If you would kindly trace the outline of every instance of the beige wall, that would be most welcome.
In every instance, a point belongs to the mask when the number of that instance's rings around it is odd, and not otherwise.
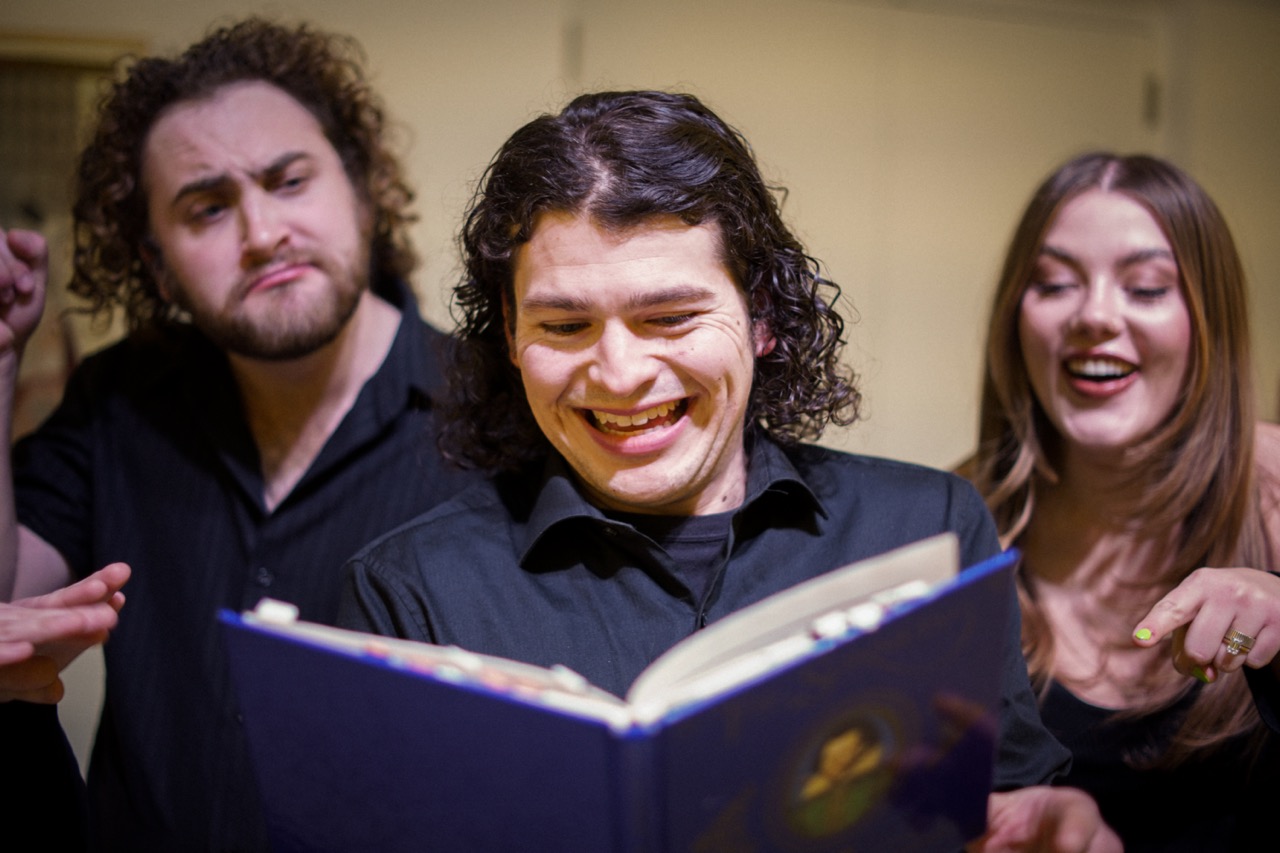
[[[409,168],[420,193],[418,243],[426,261],[417,282],[427,316],[446,325],[445,294],[456,268],[453,234],[471,185],[504,137],[535,113],[557,107],[570,92],[607,86],[674,87],[698,93],[748,134],[769,176],[791,188],[784,210],[860,316],[850,327],[850,361],[864,378],[868,420],[826,440],[836,446],[946,466],[966,454],[974,438],[982,318],[1003,245],[1031,186],[1061,159],[1090,146],[1148,150],[1174,158],[1204,182],[1234,226],[1254,284],[1256,348],[1262,407],[1271,418],[1280,415],[1280,242],[1273,237],[1280,219],[1280,3],[1261,0],[964,0],[653,0],[379,0],[252,3],[217,0],[45,0],[0,5],[0,30],[138,38],[157,50],[171,50],[197,38],[211,21],[251,11],[305,18],[358,37],[392,113],[405,125]],[[88,688],[63,705],[72,735],[87,743],[94,698]],[[1153,124],[1144,113],[1147,80],[1159,82],[1160,114]],[[98,676],[91,658],[79,679],[91,684]]]
[[[1088,147],[1128,149],[1159,148],[1161,134],[1144,123],[1141,103],[1145,82],[1159,61],[1158,25],[1126,9],[1117,14],[1088,7],[1058,8],[1050,15],[1037,5],[984,4],[987,13],[974,15],[974,4],[939,2],[896,4],[790,0],[780,21],[777,3],[758,0],[669,1],[636,6],[624,3],[584,3],[581,78],[590,87],[652,85],[693,89],[747,133],[768,172],[791,189],[785,210],[861,318],[849,331],[851,363],[862,376],[866,419],[850,430],[825,437],[834,446],[948,466],[965,456],[973,443],[984,314],[992,277],[1014,218],[1032,187],[1055,162]]]
[[[831,445],[947,466],[968,451],[974,431],[982,317],[995,268],[1014,219],[1032,185],[1059,160],[1088,146],[1152,150],[1181,162],[1215,194],[1233,224],[1254,283],[1257,363],[1262,409],[1273,418],[1280,413],[1280,335],[1267,334],[1280,315],[1280,243],[1268,237],[1280,223],[1280,48],[1280,3],[1273,0],[786,0],[649,0],[362,0],[295,0],[266,5],[225,0],[46,0],[0,6],[0,30],[137,38],[159,50],[171,50],[199,36],[210,22],[254,10],[307,19],[354,34],[365,47],[376,82],[403,126],[410,174],[420,192],[418,242],[425,260],[417,282],[427,316],[447,326],[446,292],[455,269],[454,229],[473,182],[502,138],[534,113],[557,107],[570,92],[607,86],[650,86],[694,90],[749,134],[769,175],[791,189],[786,212],[860,317],[850,329],[850,360],[863,377],[868,419],[847,433],[828,436]],[[1159,80],[1162,116],[1153,127],[1143,117],[1146,79]]]
[[[1253,293],[1252,331],[1261,410],[1267,419],[1280,421],[1280,1],[1188,2],[1178,4],[1182,17],[1175,19],[1181,51],[1170,60],[1187,76],[1185,122],[1168,153],[1200,179],[1224,211],[1243,257]]]

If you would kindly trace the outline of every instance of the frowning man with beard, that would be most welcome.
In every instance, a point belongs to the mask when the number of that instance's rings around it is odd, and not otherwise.
[[[310,29],[251,19],[216,31],[177,57],[137,60],[103,100],[97,129],[78,166],[73,290],[98,314],[122,310],[130,328],[126,340],[86,360],[72,378],[60,407],[36,433],[16,446],[0,497],[0,597],[21,600],[63,587],[111,562],[131,566],[127,603],[106,646],[106,700],[88,777],[90,832],[102,849],[259,849],[266,847],[257,799],[213,621],[216,609],[252,607],[262,595],[287,598],[319,622],[336,618],[340,565],[366,541],[451,495],[468,476],[445,464],[435,449],[432,401],[441,377],[437,351],[444,337],[423,322],[405,279],[416,263],[406,237],[412,195],[383,139],[383,108],[364,80],[356,44]],[[38,321],[46,267],[43,241],[35,234],[10,234],[0,274],[0,362],[8,406],[23,344]]]

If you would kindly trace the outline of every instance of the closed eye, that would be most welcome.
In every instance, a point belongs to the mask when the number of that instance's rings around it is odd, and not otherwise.
[[[1166,268],[1153,264],[1148,267],[1141,276],[1136,274],[1129,278],[1126,284],[1126,290],[1133,299],[1142,302],[1156,302],[1166,298],[1172,293],[1176,292],[1178,281],[1176,270],[1172,268]]]
[[[571,336],[581,331],[586,328],[588,324],[584,322],[545,322],[540,324],[540,327],[547,333],[554,336]]]
[[[1075,286],[1075,282],[1069,281],[1048,281],[1038,280],[1031,282],[1030,286],[1039,296],[1048,297],[1059,294]]]
[[[1129,292],[1134,298],[1143,301],[1157,301],[1167,296],[1170,293],[1171,287],[1138,287],[1136,288],[1131,288]]]

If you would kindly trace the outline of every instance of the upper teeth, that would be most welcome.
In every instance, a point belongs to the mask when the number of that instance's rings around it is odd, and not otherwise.
[[[600,424],[620,427],[641,426],[652,420],[663,418],[672,412],[676,406],[676,402],[667,402],[631,415],[610,413],[597,410],[593,413]]]
[[[1076,358],[1069,360],[1068,367],[1073,373],[1091,377],[1117,377],[1125,375],[1132,371],[1133,367],[1127,363],[1111,359],[1097,358]]]

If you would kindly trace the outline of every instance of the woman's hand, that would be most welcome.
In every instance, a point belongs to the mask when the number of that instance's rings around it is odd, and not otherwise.
[[[1117,835],[1103,821],[1095,802],[1084,791],[1064,787],[1035,786],[1012,791],[991,793],[988,802],[988,824],[986,833],[965,847],[966,853],[1122,853],[1122,845]]]
[[[1178,671],[1206,682],[1214,681],[1219,674],[1233,671],[1245,666],[1260,668],[1272,663],[1280,650],[1280,577],[1252,568],[1206,568],[1199,568],[1159,601],[1137,625],[1133,635],[1135,643],[1143,647],[1151,647],[1168,635],[1172,636],[1173,664]],[[1232,643],[1231,638],[1243,635],[1239,642]]]

